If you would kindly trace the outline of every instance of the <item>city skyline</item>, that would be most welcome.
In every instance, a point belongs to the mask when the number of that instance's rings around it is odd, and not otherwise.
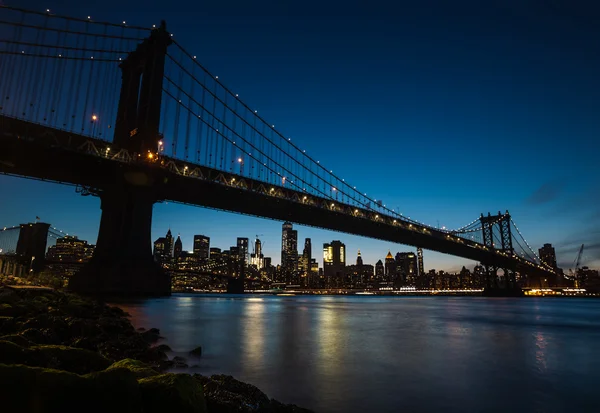
[[[359,27],[352,25],[353,16],[343,15],[338,19],[312,16],[290,16],[283,5],[275,8],[284,21],[253,15],[243,18],[226,14],[224,6],[192,6],[213,18],[205,25],[193,24],[195,17],[159,10],[158,4],[144,4],[146,12],[129,16],[138,5],[134,0],[130,11],[114,12],[66,1],[57,12],[71,11],[99,19],[145,25],[166,17],[170,28],[189,50],[197,51],[203,63],[282,131],[315,155],[323,164],[392,208],[428,224],[457,228],[484,213],[509,209],[535,251],[547,242],[555,246],[560,267],[568,268],[582,243],[588,244],[586,265],[598,267],[600,216],[596,210],[599,176],[597,163],[599,123],[597,119],[598,59],[585,52],[592,46],[589,26],[574,27],[567,14],[548,9],[541,19],[525,6],[503,5],[486,11],[476,8],[464,15],[465,3],[447,11],[457,19],[442,19],[417,6],[407,7],[403,16],[376,16],[383,24],[368,21]],[[37,215],[95,244],[100,213],[98,199],[76,195],[73,188],[2,176],[0,186],[12,195],[0,205],[4,225],[15,225]],[[279,262],[275,243],[281,223],[168,203],[155,205],[153,240],[178,224],[187,251],[194,233],[210,233],[215,242],[231,238],[228,224],[243,229],[234,235],[251,238],[265,232],[265,253]],[[367,262],[375,262],[381,250],[404,248],[387,243],[299,226],[299,238],[312,237],[314,245],[341,238],[352,252],[360,248]],[[456,270],[469,261],[426,251],[425,259],[434,268]],[[46,10],[47,6],[31,0],[22,6]],[[547,46],[531,58],[531,47],[542,42]],[[508,36],[496,36],[516,16]],[[551,29],[558,24],[563,28],[560,39]],[[200,47],[192,42],[198,38],[211,38]],[[433,46],[431,41],[442,38],[446,43]],[[567,52],[567,58],[557,59],[558,52]],[[246,37],[233,39],[235,32]]]

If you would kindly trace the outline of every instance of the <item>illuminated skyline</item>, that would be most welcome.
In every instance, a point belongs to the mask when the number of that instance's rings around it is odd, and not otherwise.
[[[586,10],[534,8],[515,2],[483,8],[465,1],[448,7],[441,2],[420,6],[403,7],[398,13],[350,4],[342,12],[334,7],[320,7],[318,16],[273,2],[252,3],[252,7],[236,2],[208,5],[179,5],[186,13],[167,11],[162,3],[132,1],[125,7],[111,0],[97,7],[66,0],[54,12],[149,26],[164,18],[177,39],[225,83],[284,133],[299,142],[325,165],[372,196],[429,225],[457,228],[483,213],[509,210],[534,250],[549,242],[556,246],[559,266],[569,268],[581,243],[586,243],[585,265],[599,266],[597,236],[600,232],[598,154],[600,83],[597,75],[600,64],[596,49],[597,30],[586,18]],[[13,225],[35,219],[35,215],[95,243],[100,214],[98,199],[76,195],[73,188],[0,176],[0,187],[5,195],[0,206],[0,225]],[[182,235],[185,250],[191,250],[193,234],[208,234],[212,244],[228,248],[238,238],[263,234],[264,254],[279,262],[281,222],[170,204],[156,204],[153,225],[153,239],[163,236],[168,228]],[[310,236],[315,246],[339,238],[346,244],[349,258],[360,248],[366,262],[374,263],[388,251],[408,251],[414,248],[295,225],[300,240]],[[425,251],[426,268],[455,270],[470,261]],[[22,7],[44,10],[53,4],[25,0]],[[178,1],[169,4],[176,11]]]

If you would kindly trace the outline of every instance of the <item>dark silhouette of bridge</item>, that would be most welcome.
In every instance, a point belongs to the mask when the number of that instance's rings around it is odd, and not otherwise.
[[[232,92],[175,41],[165,25],[139,27],[66,17],[0,6],[0,34],[0,94],[0,173],[73,185],[83,194],[100,197],[102,216],[93,260],[70,280],[70,288],[81,293],[170,294],[170,281],[152,258],[150,233],[153,203],[166,200],[297,223],[425,248],[481,262],[486,267],[488,288],[516,289],[518,276],[555,276],[555,271],[540,260],[522,236],[508,212],[482,215],[458,230],[436,229],[396,212],[358,190],[305,152],[297,143],[287,138]]]

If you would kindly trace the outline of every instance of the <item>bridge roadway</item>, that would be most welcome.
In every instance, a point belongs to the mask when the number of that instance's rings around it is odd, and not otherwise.
[[[108,142],[0,115],[0,173],[86,187],[96,191],[101,191],[115,181],[117,176],[123,176],[134,185],[153,188],[155,199],[159,202],[165,200],[285,221],[423,248],[469,259],[488,265],[515,270],[523,274],[542,276],[553,276],[549,272],[536,264],[498,250],[489,249],[477,242],[460,238],[436,229],[411,223],[370,210],[342,204],[334,201],[257,180],[164,156],[151,161],[146,157],[120,150]]]

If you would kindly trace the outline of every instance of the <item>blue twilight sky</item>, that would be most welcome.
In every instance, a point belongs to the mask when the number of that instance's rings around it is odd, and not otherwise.
[[[411,217],[433,225],[460,227],[483,213],[508,210],[534,249],[548,241],[557,247],[558,262],[569,268],[581,243],[588,245],[584,258],[587,265],[600,267],[600,172],[598,167],[600,118],[600,3],[591,1],[523,0],[483,1],[305,1],[301,2],[220,0],[215,2],[139,1],[26,0],[4,3],[62,14],[148,26],[164,19],[177,40],[253,108],[349,183]],[[0,181],[0,226],[33,220],[37,215],[47,222],[95,243],[100,216],[99,199],[78,196],[71,187],[1,176]],[[261,235],[266,253],[279,263],[281,240],[281,222],[174,204],[155,205],[152,237],[162,236],[168,229],[181,234],[185,249],[191,249],[193,234],[210,235],[211,245],[225,248],[235,244],[236,237]],[[339,238],[346,243],[350,262],[360,247],[366,262],[373,264],[388,253],[412,248],[298,225],[300,249],[305,237],[311,237],[320,262],[320,244]],[[441,254],[425,252],[425,268],[453,270],[474,263]]]

